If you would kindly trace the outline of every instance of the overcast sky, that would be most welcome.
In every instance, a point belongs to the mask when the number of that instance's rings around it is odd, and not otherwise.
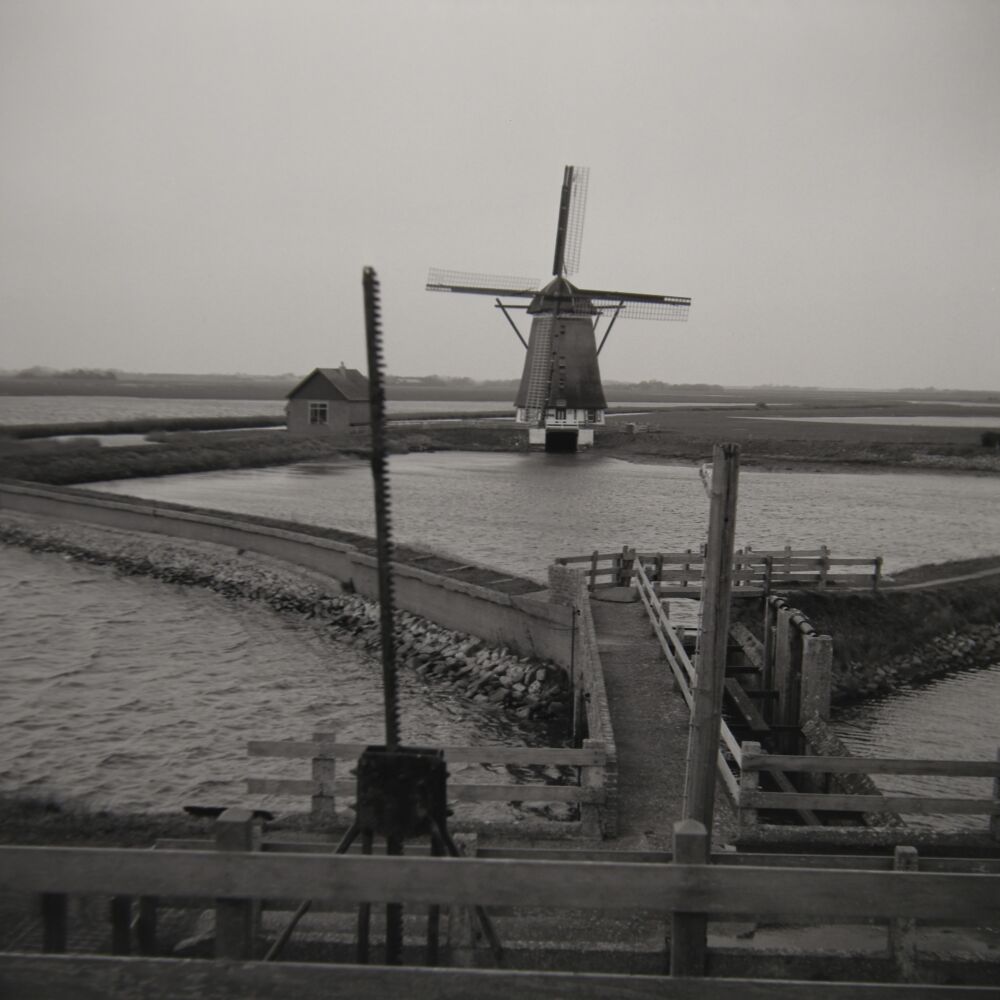
[[[779,0],[698,2],[577,0],[354,2],[291,0],[0,0],[0,368],[96,366],[148,371],[294,373],[341,362],[364,369],[361,270],[370,263],[381,276],[388,369],[394,373],[517,378],[524,351],[488,298],[424,292],[427,266],[545,278],[550,270],[563,165],[591,167],[579,285],[693,297],[687,324],[621,321],[600,357],[604,378],[839,386],[1000,388],[1000,6],[996,0]]]

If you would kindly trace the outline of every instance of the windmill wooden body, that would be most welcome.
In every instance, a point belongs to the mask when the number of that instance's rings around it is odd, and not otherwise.
[[[604,425],[607,406],[600,375],[598,357],[617,319],[686,320],[691,300],[683,297],[577,288],[565,277],[578,271],[588,180],[588,168],[566,166],[562,186],[552,278],[543,288],[537,279],[492,276],[431,268],[426,290],[491,295],[527,351],[515,404],[517,422],[528,427],[529,446],[570,452],[593,444],[594,428]],[[524,339],[510,311],[524,309],[532,320],[528,340]],[[603,316],[607,321],[603,336],[597,343],[598,325]],[[527,304],[502,301],[506,299],[529,299]]]

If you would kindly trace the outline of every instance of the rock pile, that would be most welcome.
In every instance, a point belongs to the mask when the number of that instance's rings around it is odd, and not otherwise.
[[[984,667],[1000,663],[1000,623],[972,625],[937,636],[913,650],[878,664],[871,664],[854,660],[835,672],[833,679],[832,698],[835,703],[846,703],[893,691],[905,685],[929,680],[956,669]]]
[[[277,611],[308,616],[333,637],[377,655],[380,645],[379,605],[357,595],[331,592],[330,587],[275,561],[210,544],[189,542],[92,526],[62,524],[10,512],[0,513],[0,541],[38,552],[59,553],[70,559],[110,566],[125,575],[144,575],[169,583],[207,588],[228,597],[261,601]],[[520,657],[505,647],[493,647],[471,635],[455,632],[406,612],[396,612],[394,624],[398,661],[427,680],[478,703],[492,705],[521,719],[558,719],[568,715],[568,680],[562,668],[551,662]]]

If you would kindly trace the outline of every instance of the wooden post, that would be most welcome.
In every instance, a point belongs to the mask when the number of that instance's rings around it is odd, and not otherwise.
[[[821,591],[827,588],[829,568],[829,548],[824,543],[820,550],[820,563],[818,587]]]
[[[993,813],[989,818],[989,827],[991,835],[994,840],[1000,841],[1000,813]],[[993,798],[1000,804],[1000,777],[995,777],[993,783]],[[996,760],[1000,764],[1000,747],[998,747],[996,754]]]
[[[774,645],[774,686],[778,692],[776,711],[776,722],[781,725],[792,724],[789,720],[793,718],[797,722],[797,713],[792,705],[792,681],[793,665],[792,644],[793,640],[791,619],[793,614],[792,608],[782,607],[777,610]]]
[[[896,919],[889,922],[888,933],[888,945],[890,955],[896,967],[897,974],[903,982],[916,982],[917,951],[916,946],[916,919]],[[895,846],[893,870],[916,872],[919,867],[919,860],[916,848],[909,846]]]
[[[674,911],[671,916],[670,959],[670,977],[699,977],[706,975],[707,951],[707,918],[705,914],[680,911]],[[673,844],[673,864],[704,865],[709,864],[709,836],[703,824],[692,819],[686,819],[674,823]]]
[[[459,906],[451,905],[448,912],[447,940],[451,966],[458,968],[472,968],[476,967],[475,954],[476,935],[474,909],[469,906]],[[477,835],[473,833],[456,833],[452,838],[463,857],[476,858],[478,846]]]
[[[48,953],[64,953],[67,947],[68,933],[68,896],[63,893],[43,893],[41,897],[41,906],[43,925],[43,940],[42,951]]]
[[[833,654],[833,639],[829,636],[812,634],[803,636],[801,687],[799,711],[799,724],[803,725],[816,715],[823,721],[829,721],[831,696],[831,678]]]
[[[112,939],[111,951],[115,955],[129,955],[131,951],[131,932],[132,898],[128,896],[113,896],[110,901],[110,915]]]
[[[877,556],[874,560],[874,568],[872,586],[873,592],[878,592],[881,576],[883,561],[883,557]]]
[[[138,913],[136,927],[136,941],[139,954],[145,956],[156,955],[157,897],[143,896],[138,899]]]
[[[756,830],[758,823],[758,813],[756,808],[744,804],[744,795],[749,799],[750,794],[759,790],[760,772],[743,768],[740,774],[740,800],[738,804],[738,829],[740,837]],[[759,756],[762,751],[760,742],[747,741],[741,743],[741,760],[746,761],[753,756]]]
[[[599,553],[598,550],[594,550],[591,557],[590,580],[589,587],[590,591],[594,590],[596,583],[596,577],[598,557]]]
[[[717,762],[728,642],[729,616],[739,469],[739,446],[734,444],[715,445],[711,492],[711,503],[708,542],[705,559],[701,609],[700,655],[695,673],[684,791],[683,818],[696,820],[708,830],[712,831]]]
[[[319,823],[333,825],[336,820],[336,806],[335,789],[336,767],[335,757],[324,752],[318,744],[335,742],[336,734],[329,732],[314,732],[313,739],[317,746],[312,762],[312,778],[316,786],[311,802],[311,814],[313,819]]]
[[[259,900],[228,898],[218,898],[216,902],[215,954],[217,958],[244,960],[252,959],[257,935],[257,925],[259,918]],[[260,850],[260,821],[254,818],[252,811],[241,808],[228,808],[217,818],[215,828],[215,850],[244,852]]]
[[[581,831],[585,837],[601,838],[601,803],[588,803],[582,802],[580,805]],[[581,787],[599,791],[605,789],[604,772],[604,766],[583,766],[581,770]],[[582,741],[582,749],[598,750],[603,753],[607,750],[604,740],[587,738]]]

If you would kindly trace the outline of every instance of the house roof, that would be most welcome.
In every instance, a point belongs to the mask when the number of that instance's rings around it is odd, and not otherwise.
[[[346,400],[362,402],[369,400],[369,385],[368,380],[358,369],[350,369],[343,366],[336,368],[316,368],[290,391],[286,397],[290,399],[294,397],[317,377],[326,381]]]

